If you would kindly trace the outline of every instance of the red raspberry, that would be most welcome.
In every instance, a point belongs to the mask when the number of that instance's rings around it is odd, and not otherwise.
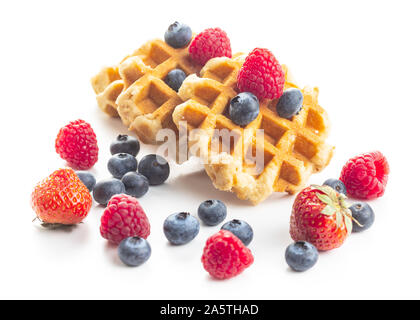
[[[201,260],[205,270],[209,272],[210,275],[218,279],[227,279],[235,276],[239,274],[253,263],[254,259],[250,250],[235,236],[230,232],[225,230],[221,230],[207,240]]]
[[[147,216],[137,200],[130,196],[122,194],[114,195],[110,200],[101,218],[100,232],[103,238],[104,238],[115,244],[119,244],[124,238],[137,236],[146,239],[150,234],[150,225]]]
[[[285,79],[284,73],[279,63],[273,54],[267,49],[256,48],[247,56],[243,65],[238,74],[237,81],[237,86],[240,92],[250,92],[257,96],[260,99],[276,99],[282,96]]]
[[[349,160],[342,169],[340,180],[345,184],[348,194],[354,198],[365,199],[374,199],[380,197],[384,194],[390,169],[387,160],[381,152],[377,151],[376,152],[366,153],[355,157]]]
[[[57,136],[55,143],[56,152],[60,155],[60,157],[68,162],[70,166],[76,169],[85,170],[90,168],[98,161],[98,148],[96,136],[90,124],[82,120],[76,120],[61,128]]]
[[[193,60],[203,65],[209,60],[216,57],[227,57],[231,58],[232,56],[230,41],[227,35],[224,31],[219,28],[211,28],[205,30],[196,36],[193,40],[189,48],[189,52]]]

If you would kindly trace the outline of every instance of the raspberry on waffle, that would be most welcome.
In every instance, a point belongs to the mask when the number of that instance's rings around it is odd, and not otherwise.
[[[216,58],[211,60],[203,67],[200,79],[194,75],[187,77],[179,91],[179,95],[185,102],[174,109],[173,120],[178,127],[186,123],[189,134],[190,152],[203,158],[206,171],[217,189],[234,192],[240,199],[248,199],[254,204],[258,204],[275,191],[280,192],[296,193],[304,187],[312,173],[320,171],[328,165],[333,153],[333,148],[325,143],[329,128],[327,113],[318,105],[318,88],[305,87],[302,91],[304,96],[303,107],[299,114],[290,119],[280,118],[276,112],[277,99],[260,101],[260,113],[256,119],[243,128],[233,123],[227,116],[230,99],[237,95],[236,81],[238,72],[243,62],[243,56],[231,58]],[[216,129],[227,129],[231,134],[233,139],[229,139],[227,152],[223,145],[227,143],[214,136]],[[298,87],[292,78],[286,66],[282,66],[285,73],[285,88]],[[259,150],[264,156],[262,168],[255,168],[253,157]],[[257,129],[264,129],[263,137],[257,134]],[[215,139],[218,146],[215,153],[213,146]]]
[[[177,93],[166,84],[164,79],[171,70],[176,69],[180,69],[184,71],[186,75],[195,74],[202,68],[191,60],[188,52],[188,48],[174,49],[161,40],[153,40],[148,42],[135,52],[132,56],[128,58],[120,65],[119,72],[126,89],[124,89],[117,99],[117,110],[124,124],[134,131],[143,142],[148,143],[156,143],[156,135],[159,130],[163,128],[170,128],[177,132],[177,127],[173,124],[172,117],[172,113],[175,107],[182,102]]]

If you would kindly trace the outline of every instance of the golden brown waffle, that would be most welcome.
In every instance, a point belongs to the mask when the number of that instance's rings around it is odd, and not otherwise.
[[[172,113],[175,107],[182,102],[177,93],[164,82],[164,79],[171,70],[176,69],[181,69],[188,75],[197,73],[201,68],[200,66],[190,60],[188,48],[178,49],[174,49],[161,40],[154,40],[148,42],[134,53],[133,55],[122,62],[119,68],[119,72],[125,87],[123,91],[119,96],[116,101],[118,113],[122,119],[123,123],[136,133],[141,140],[146,143],[156,143],[156,136],[158,131],[163,128],[170,128],[177,132],[177,128],[174,124],[172,118]]]
[[[101,109],[103,111],[110,116],[114,117],[118,117],[117,107],[116,100],[124,88],[124,84],[119,74],[119,67],[105,67],[95,76],[91,79],[91,83],[94,90],[97,96],[96,97],[98,105]]]
[[[258,204],[274,192],[287,192],[292,194],[302,189],[312,173],[322,170],[329,163],[334,149],[325,143],[329,128],[327,113],[318,105],[318,88],[305,87],[302,91],[304,96],[303,108],[298,115],[289,120],[279,117],[276,111],[278,99],[261,101],[259,116],[244,128],[235,125],[226,115],[231,98],[237,95],[236,82],[237,74],[244,60],[240,57],[235,59],[221,58],[212,59],[203,67],[200,78],[194,75],[189,76],[184,82],[178,93],[185,102],[174,109],[173,119],[178,128],[186,122],[189,135],[190,152],[203,158],[206,171],[216,188],[233,192],[241,199],[248,199],[254,204]],[[290,75],[286,66],[282,66],[286,77],[285,89],[297,86]],[[230,131],[232,138],[224,141],[215,136],[215,129]],[[260,168],[256,168],[253,158],[258,151],[264,154],[264,160]],[[264,129],[263,136],[257,136],[257,129]],[[216,149],[211,148],[216,140]]]
[[[117,66],[105,67],[96,75],[91,79],[91,83],[96,95],[97,102],[100,109],[110,116],[113,117],[119,117],[116,101],[121,92],[137,79],[135,74],[125,73],[121,74],[121,67],[125,61],[138,52],[137,49],[133,54],[125,57]]]
[[[104,112],[113,117],[120,116],[124,124],[136,132],[141,140],[148,143],[154,143],[158,130],[162,128],[170,128],[177,132],[177,127],[173,123],[171,115],[174,107],[182,102],[174,91],[162,81],[173,68],[180,68],[188,75],[199,71],[201,67],[190,60],[187,48],[179,49],[174,49],[161,40],[153,40],[148,42],[129,56],[125,57],[118,66],[104,68],[90,80],[97,96],[98,105]],[[120,95],[122,96],[118,102]]]

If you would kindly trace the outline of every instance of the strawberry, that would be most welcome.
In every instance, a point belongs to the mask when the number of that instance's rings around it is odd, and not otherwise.
[[[294,203],[290,223],[290,235],[294,241],[306,241],[312,243],[319,251],[326,251],[340,247],[352,230],[352,215],[345,200],[346,198],[343,194],[339,194],[335,190],[328,186],[310,186],[301,191],[297,196]]]
[[[92,198],[87,188],[72,169],[59,169],[43,180],[36,185],[32,193],[31,198],[32,207],[36,214],[39,220],[43,221],[43,226],[50,227],[56,227],[59,225],[73,225],[81,222],[86,217],[90,210],[92,203]]]

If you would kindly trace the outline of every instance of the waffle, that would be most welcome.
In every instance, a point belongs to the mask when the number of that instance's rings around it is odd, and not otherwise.
[[[91,84],[97,96],[96,97],[98,105],[102,111],[112,117],[119,117],[118,108],[116,101],[121,92],[125,89],[137,79],[135,74],[124,73],[121,66],[127,65],[123,63],[138,53],[137,49],[133,54],[125,57],[117,66],[105,67],[96,75],[91,80]]]
[[[119,65],[119,73],[125,88],[116,100],[117,110],[123,122],[130,130],[134,131],[143,142],[148,143],[157,143],[156,136],[159,130],[163,128],[168,128],[177,132],[177,128],[173,122],[172,117],[172,112],[176,106],[183,102],[175,91],[168,86],[163,80],[169,72],[176,68],[181,69],[188,75],[196,73],[202,68],[191,61],[188,52],[188,48],[178,49],[174,49],[161,40],[154,40],[148,42]]]
[[[101,70],[98,74],[91,79],[91,83],[96,95],[97,102],[100,109],[110,116],[113,117],[119,117],[117,110],[116,100],[124,88],[124,84],[119,74],[119,69],[116,65],[115,67],[106,67]]]
[[[278,99],[260,101],[260,112],[257,118],[244,128],[236,125],[226,115],[231,98],[237,95],[236,82],[237,74],[243,62],[243,56],[234,59],[218,58],[210,60],[202,69],[200,78],[194,75],[187,77],[178,93],[184,102],[174,109],[173,119],[178,128],[185,125],[188,132],[189,153],[202,157],[206,171],[217,189],[234,192],[241,199],[245,199],[257,204],[274,192],[287,192],[291,194],[298,192],[305,186],[311,174],[319,171],[329,164],[334,149],[325,143],[329,128],[327,113],[318,105],[318,88],[305,87],[302,91],[304,96],[303,108],[298,115],[289,120],[279,117],[276,111]],[[284,88],[298,87],[289,72],[287,67],[283,66],[286,80]],[[231,136],[227,142],[216,135],[216,130],[228,130]],[[255,156],[259,153],[264,155],[262,163],[255,165]],[[256,129],[264,129],[263,135]]]

